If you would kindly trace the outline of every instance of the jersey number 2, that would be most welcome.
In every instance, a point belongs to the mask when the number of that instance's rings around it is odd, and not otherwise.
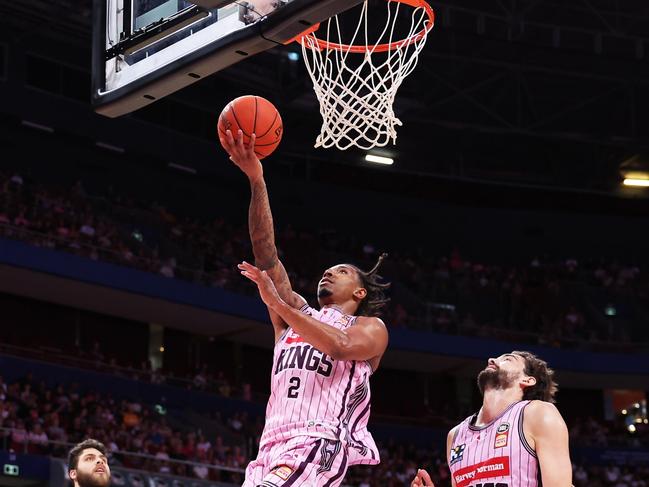
[[[288,388],[288,398],[297,398],[298,396],[298,389],[300,388],[301,382],[299,377],[292,377],[289,381],[289,383],[293,384]]]

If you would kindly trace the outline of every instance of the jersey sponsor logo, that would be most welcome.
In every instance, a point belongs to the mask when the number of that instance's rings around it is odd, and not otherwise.
[[[331,377],[333,369],[333,360],[325,354],[308,344],[304,344],[281,350],[276,365],[274,372],[275,375],[287,369],[298,369],[312,371],[317,373],[325,377]]]
[[[473,484],[474,481],[479,480],[497,477],[510,476],[509,456],[502,456],[493,458],[477,464],[462,468],[453,473],[454,478],[456,483],[456,487],[467,487]]]
[[[510,426],[508,423],[502,423],[497,427],[496,434],[494,444],[494,448],[501,448],[507,446],[508,442],[508,438]]]
[[[509,423],[502,423],[498,426],[497,431],[498,434],[507,432],[510,428],[510,427]]]
[[[285,481],[288,479],[293,472],[293,469],[286,465],[276,467],[272,472],[271,470],[271,475],[274,475]]]
[[[450,454],[450,465],[452,465],[462,460],[464,451],[466,446],[465,444],[461,444],[451,449]]]
[[[287,335],[286,338],[285,342],[288,344],[295,343],[300,343],[304,342],[304,340],[300,335],[295,332],[291,330]]]
[[[348,326],[353,317],[354,316],[348,315],[344,315],[338,319],[335,323],[343,327],[344,327]]]

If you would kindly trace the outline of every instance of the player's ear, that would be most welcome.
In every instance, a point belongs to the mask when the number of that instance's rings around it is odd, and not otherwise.
[[[355,290],[353,294],[357,301],[362,301],[367,295],[367,291],[365,288],[361,287]]]
[[[75,469],[71,469],[73,470],[69,470],[68,474],[69,478],[73,481],[75,481],[77,476],[77,470]]]
[[[531,376],[525,376],[522,380],[524,386],[527,387],[531,387],[537,384],[537,381],[535,377]]]

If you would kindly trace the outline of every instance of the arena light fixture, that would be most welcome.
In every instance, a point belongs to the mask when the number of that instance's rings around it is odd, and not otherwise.
[[[623,182],[624,186],[637,187],[649,187],[649,179],[626,178],[625,178]]]
[[[376,155],[377,154],[366,154],[364,159],[368,162],[385,165],[391,165],[394,163],[394,159],[389,157]]]
[[[649,154],[645,153],[639,153],[627,159],[621,163],[619,168],[623,181],[623,186],[636,187],[649,187]]]

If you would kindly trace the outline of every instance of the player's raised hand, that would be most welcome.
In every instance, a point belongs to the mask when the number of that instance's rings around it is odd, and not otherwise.
[[[270,309],[282,303],[281,299],[272,280],[266,271],[262,271],[252,264],[243,261],[241,264],[238,264],[241,274],[257,284],[261,299]]]
[[[236,136],[228,129],[225,136],[220,135],[220,142],[229,154],[231,160],[251,179],[260,178],[263,174],[263,168],[261,163],[256,155],[254,150],[256,137],[254,133],[251,135],[249,144],[244,144],[242,131],[238,130]]]
[[[430,476],[427,471],[423,469],[419,469],[415,477],[411,483],[411,487],[434,487],[434,484]]]

